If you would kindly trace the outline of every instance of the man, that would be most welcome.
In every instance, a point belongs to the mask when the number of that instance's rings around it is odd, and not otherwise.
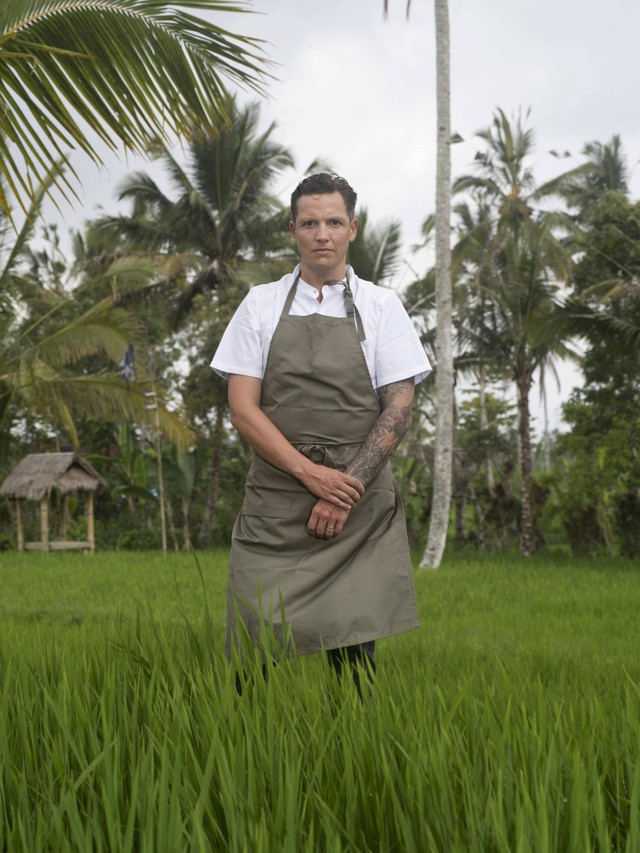
[[[419,627],[403,507],[393,482],[389,460],[410,425],[415,384],[431,371],[422,345],[398,297],[391,291],[358,279],[346,262],[348,247],[357,235],[356,194],[342,177],[320,172],[303,180],[292,194],[290,232],[300,254],[300,264],[281,280],[252,288],[235,314],[212,361],[212,368],[229,380],[229,402],[232,424],[256,451],[248,475],[243,506],[234,528],[230,558],[227,645],[234,643],[236,607],[254,643],[259,639],[261,618],[270,624],[281,642],[293,642],[293,653],[302,654],[325,650],[339,675],[346,660],[360,689],[357,663],[373,671],[375,639]],[[288,633],[285,638],[281,621],[281,603]]]

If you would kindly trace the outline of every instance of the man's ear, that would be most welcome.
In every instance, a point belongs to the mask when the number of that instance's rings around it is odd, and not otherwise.
[[[358,221],[355,217],[350,224],[350,229],[351,229],[349,238],[351,243],[355,238],[358,231]]]
[[[289,230],[291,235],[295,242],[296,238],[296,233],[295,224],[293,221],[289,221]]]

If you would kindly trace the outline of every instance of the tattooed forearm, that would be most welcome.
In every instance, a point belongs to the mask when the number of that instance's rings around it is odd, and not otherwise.
[[[414,389],[414,382],[411,378],[384,386],[379,389],[381,412],[353,461],[346,470],[346,473],[358,478],[366,487],[395,451],[411,424]]]

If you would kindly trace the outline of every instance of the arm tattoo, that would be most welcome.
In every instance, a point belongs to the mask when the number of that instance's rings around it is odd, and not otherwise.
[[[355,477],[367,486],[395,451],[411,424],[414,389],[414,380],[410,378],[382,386],[379,390],[381,412],[352,462],[345,471]]]

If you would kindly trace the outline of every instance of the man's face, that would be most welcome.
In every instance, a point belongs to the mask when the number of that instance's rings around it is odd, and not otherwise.
[[[300,254],[303,279],[314,286],[321,286],[325,281],[343,278],[347,252],[350,244],[357,234],[357,219],[349,220],[345,202],[339,191],[318,195],[304,195],[299,198],[295,222],[289,222],[289,228]]]

